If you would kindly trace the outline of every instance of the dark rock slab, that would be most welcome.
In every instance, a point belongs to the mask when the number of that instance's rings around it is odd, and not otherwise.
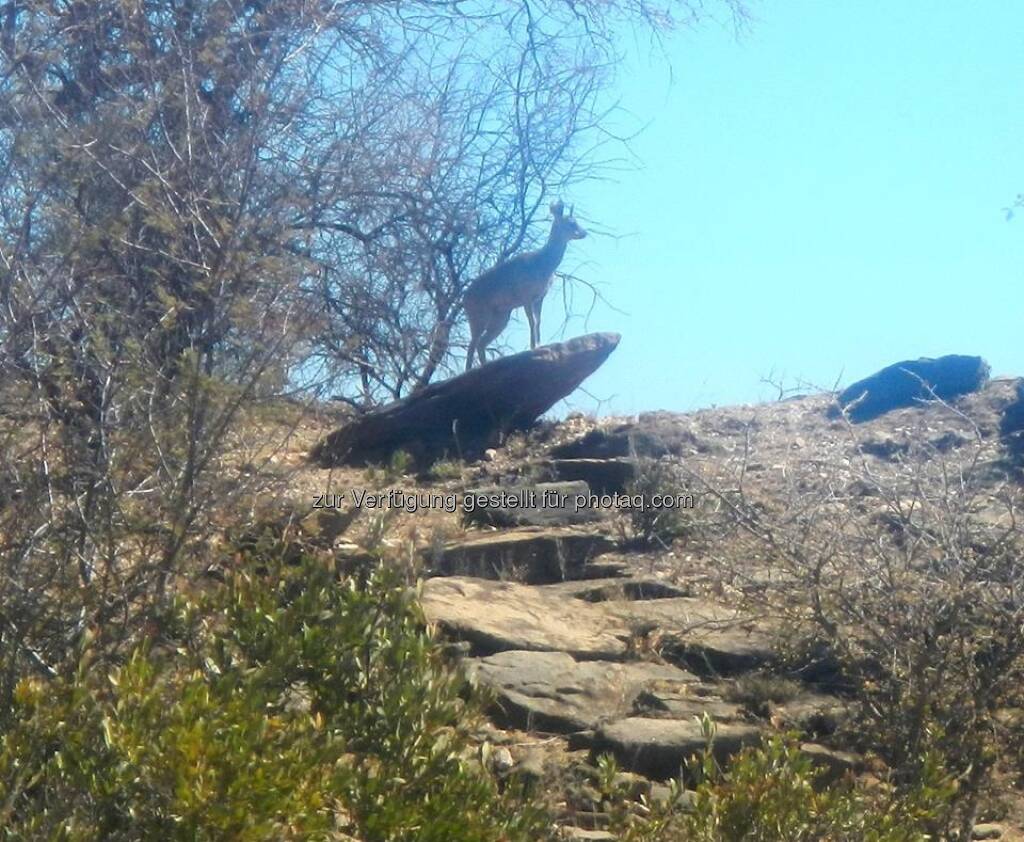
[[[470,642],[474,656],[484,656],[507,650],[526,650],[565,652],[580,660],[623,660],[630,635],[622,621],[608,613],[602,606],[569,599],[540,587],[464,577],[431,578],[423,584],[421,603],[427,621],[438,624],[449,636]]]
[[[944,357],[902,361],[889,366],[851,385],[838,396],[839,406],[846,408],[851,421],[862,422],[876,418],[894,409],[913,406],[920,401],[936,397],[947,400],[976,391],[989,379],[989,366],[980,356],[948,355]]]
[[[657,692],[675,692],[684,696],[686,687],[697,682],[695,675],[671,666],[644,662],[578,661],[564,652],[506,651],[485,658],[466,659],[463,663],[468,675],[493,691],[495,700],[493,716],[500,726],[569,733],[592,729],[610,719],[630,714],[636,698],[648,688]]]
[[[573,391],[606,360],[621,338],[614,333],[595,333],[498,359],[450,379],[430,385],[383,408],[358,417],[317,444],[310,458],[323,467],[386,462],[397,449],[407,451],[420,466],[445,456],[474,456],[499,443],[508,433],[529,428],[540,415]]]
[[[699,721],[694,719],[682,720],[642,717],[628,717],[603,726],[596,731],[592,751],[595,756],[606,752],[611,753],[622,766],[651,778],[663,780],[677,776],[690,757],[703,751],[707,744]],[[743,723],[720,723],[717,727],[712,749],[717,759],[725,761],[744,747],[759,744],[763,730],[756,726]]]
[[[453,575],[508,580],[530,584],[546,584],[586,577],[586,565],[598,556],[615,548],[615,543],[601,534],[569,528],[491,532],[447,545],[430,560],[431,573],[448,576]]]
[[[637,476],[636,461],[628,458],[577,458],[575,459],[554,459],[547,463],[547,471],[553,479],[560,481],[584,481],[598,495],[622,493]]]
[[[586,523],[599,519],[604,514],[579,500],[589,501],[590,487],[583,481],[484,487],[468,490],[461,496],[463,522],[470,525],[504,527],[529,526],[561,526]]]

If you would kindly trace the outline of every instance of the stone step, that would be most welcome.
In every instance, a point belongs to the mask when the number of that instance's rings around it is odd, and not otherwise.
[[[698,682],[697,676],[672,666],[641,662],[578,661],[564,652],[504,651],[488,657],[466,659],[463,663],[468,676],[494,693],[493,719],[499,726],[563,733],[569,733],[596,728],[601,722],[631,714],[637,698],[648,688],[685,695],[688,687]]]
[[[643,717],[627,717],[602,726],[596,731],[592,751],[595,757],[603,753],[611,753],[622,767],[654,779],[664,780],[677,776],[691,757],[704,751],[707,744],[700,722],[694,719],[681,720]],[[753,724],[737,722],[733,723],[717,723],[712,749],[715,756],[721,763],[743,748],[760,744],[763,729]]]
[[[769,666],[775,659],[772,629],[767,621],[753,619],[720,602],[703,597],[680,597],[652,600],[610,601],[602,604],[608,611],[621,619],[628,627],[638,630],[660,630],[663,656],[680,666],[702,675],[715,676],[731,675]]]
[[[448,636],[471,643],[471,655],[484,656],[508,650],[524,650],[565,652],[580,660],[621,660],[626,656],[630,634],[624,623],[607,612],[602,605],[569,599],[540,587],[468,577],[449,577],[426,580],[423,585],[421,604],[427,620],[438,625]]]
[[[477,535],[447,545],[427,561],[431,572],[436,575],[453,576],[467,576],[532,584],[545,584],[580,578],[586,575],[586,567],[596,557],[615,549],[614,541],[599,533],[568,527],[541,529],[524,528]]]

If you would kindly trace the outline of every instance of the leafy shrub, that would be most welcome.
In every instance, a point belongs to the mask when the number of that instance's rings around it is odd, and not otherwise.
[[[818,842],[924,842],[935,837],[932,829],[943,821],[953,789],[932,756],[921,764],[927,773],[912,790],[898,796],[881,786],[869,791],[851,782],[841,782],[828,788],[821,786],[820,771],[801,753],[794,738],[779,734],[766,738],[762,747],[747,749],[735,756],[726,770],[722,771],[709,748],[691,764],[690,774],[699,782],[685,812],[679,807],[682,790],[673,784],[675,797],[667,805],[652,809],[649,818],[633,825],[625,837],[628,842]],[[709,737],[713,740],[713,730],[706,721]]]
[[[90,648],[84,650],[77,675],[66,681],[22,681],[17,688],[13,725],[0,738],[0,836],[10,839],[136,840],[261,839],[458,840],[532,840],[545,838],[546,817],[499,788],[475,760],[463,728],[474,717],[474,704],[463,701],[463,681],[444,667],[415,607],[414,595],[393,574],[379,568],[364,587],[337,581],[325,567],[308,560],[291,571],[277,564],[262,580],[236,572],[211,596],[180,604],[165,624],[161,644],[142,646],[118,669],[91,662]]]

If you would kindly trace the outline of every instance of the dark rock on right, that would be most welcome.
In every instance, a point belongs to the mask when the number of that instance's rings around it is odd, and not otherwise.
[[[851,421],[862,422],[874,419],[894,409],[915,406],[920,402],[935,398],[949,400],[978,390],[989,380],[990,368],[980,356],[947,355],[939,358],[923,358],[895,363],[847,387],[838,397],[839,406],[843,408]],[[831,414],[835,417],[838,413],[834,408]]]
[[[1019,459],[1024,457],[1024,379],[1017,382],[1016,391],[1016,400],[1005,408],[1000,425],[1000,431],[1004,441],[1012,454]]]

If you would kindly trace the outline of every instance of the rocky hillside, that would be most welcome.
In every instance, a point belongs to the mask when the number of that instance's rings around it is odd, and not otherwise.
[[[794,524],[811,500],[823,519],[841,513],[845,524],[866,533],[891,528],[889,489],[917,482],[938,464],[971,471],[992,492],[980,515],[998,523],[998,489],[1018,480],[999,429],[1006,409],[1016,398],[1014,381],[996,380],[959,401],[899,409],[857,426],[827,413],[832,396],[805,396],[768,404],[596,420],[578,414],[513,438],[472,465],[447,460],[415,475],[398,454],[387,468],[322,470],[308,465],[294,474],[287,495],[304,516],[304,531],[326,543],[352,568],[382,547],[422,572],[424,614],[449,643],[450,657],[493,694],[492,726],[479,735],[482,750],[499,773],[540,783],[571,839],[610,839],[594,764],[602,754],[613,754],[637,797],[636,810],[668,793],[667,782],[707,743],[700,719],[706,714],[717,724],[714,752],[724,758],[776,729],[798,731],[804,749],[825,771],[825,778],[884,776],[884,764],[849,733],[854,699],[826,662],[794,654],[794,615],[785,609],[785,590],[802,586],[797,572],[751,523]],[[982,810],[976,838],[1019,838],[1020,813],[1008,757],[999,796]],[[282,461],[296,464],[310,437],[324,431],[308,426]],[[654,494],[668,495],[674,505],[652,509]]]

